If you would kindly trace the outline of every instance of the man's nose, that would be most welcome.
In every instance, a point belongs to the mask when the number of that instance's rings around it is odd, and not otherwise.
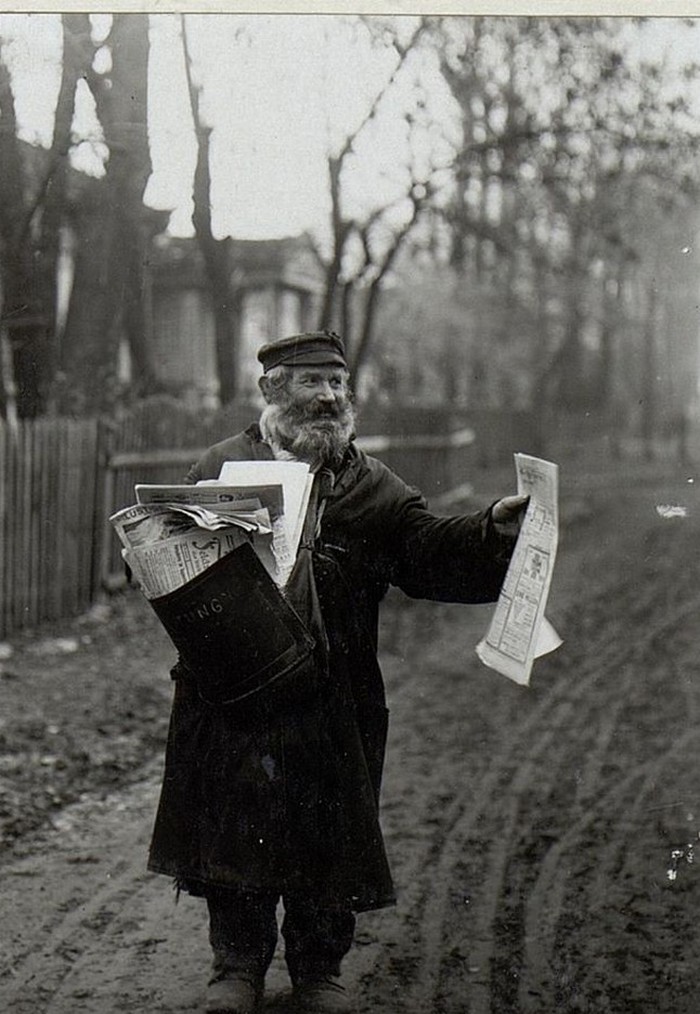
[[[319,383],[316,393],[316,398],[321,401],[326,402],[332,402],[335,398],[335,393],[329,382],[326,381]]]

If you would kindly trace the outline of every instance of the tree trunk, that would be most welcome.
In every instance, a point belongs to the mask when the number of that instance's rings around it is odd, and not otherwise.
[[[335,323],[337,293],[345,245],[349,231],[348,225],[342,219],[340,177],[342,168],[343,156],[336,158],[329,156],[327,162],[331,202],[331,221],[333,248],[331,257],[326,266],[326,275],[324,285],[324,294],[318,321],[318,329],[331,329]]]
[[[196,132],[198,144],[193,196],[194,202],[193,222],[198,242],[203,255],[211,288],[215,326],[215,348],[220,401],[223,406],[235,399],[237,391],[237,353],[238,335],[236,301],[231,282],[231,268],[229,256],[230,244],[225,240],[216,240],[212,233],[210,196],[211,186],[209,155],[209,142],[210,130],[197,121]]]
[[[546,454],[548,433],[549,413],[548,366],[550,351],[550,323],[547,311],[548,291],[548,278],[546,269],[542,259],[536,258],[534,263],[536,295],[536,327],[531,352],[531,364],[530,368],[532,380],[530,399],[533,434],[533,451],[541,456]]]
[[[652,460],[654,456],[654,440],[656,425],[656,332],[657,296],[655,280],[652,278],[648,284],[648,300],[647,311],[643,335],[643,365],[641,411],[641,435],[644,455],[647,460]]]
[[[0,146],[0,226],[5,254],[3,277],[6,307],[6,329],[11,352],[10,360],[14,377],[7,380],[16,384],[18,415],[32,418],[46,411],[57,366],[56,327],[57,269],[60,234],[65,218],[67,169],[77,82],[89,72],[94,52],[88,14],[66,15],[62,17],[63,39],[62,72],[55,117],[52,147],[33,194],[27,191],[25,172],[17,139],[14,106],[6,69],[0,65],[0,119],[3,134]],[[42,156],[39,148],[30,153],[37,162]]]
[[[66,211],[69,156],[76,92],[78,81],[89,73],[94,56],[90,22],[87,14],[64,14],[62,20],[63,54],[61,83],[56,108],[50,165],[45,182],[45,192],[41,214],[40,268],[45,292],[55,292],[61,229],[64,224]],[[57,366],[56,329],[56,302],[54,297],[50,310],[50,324],[54,342],[50,352],[49,376],[53,377]]]
[[[203,256],[209,281],[214,313],[216,362],[220,404],[225,405],[235,399],[238,383],[237,354],[239,339],[239,302],[231,281],[230,241],[215,239],[212,230],[211,202],[210,141],[211,129],[202,122],[199,107],[199,91],[192,78],[186,23],[183,15],[181,19],[183,47],[190,105],[197,143],[197,159],[194,179],[192,220],[197,240]]]
[[[350,363],[353,383],[357,387],[359,375],[366,363],[373,336],[374,324],[377,308],[379,303],[380,293],[379,279],[375,279],[369,287],[365,304],[362,326]]]
[[[356,384],[359,373],[367,361],[374,333],[374,323],[382,292],[382,284],[386,275],[390,272],[398,254],[419,217],[426,195],[418,196],[411,193],[412,209],[410,218],[393,237],[391,244],[380,263],[375,262],[376,272],[370,284],[365,304],[362,326],[357,342],[350,360],[350,370]],[[365,245],[369,255],[369,246],[366,236]]]
[[[354,334],[354,309],[355,289],[352,281],[348,281],[343,284],[342,290],[341,313],[341,332],[345,341],[346,354],[351,354],[353,346]]]
[[[109,150],[105,179],[96,182],[89,197],[82,201],[74,280],[61,358],[65,385],[61,398],[62,407],[77,412],[94,412],[109,407],[118,396],[117,373],[121,326],[142,372],[141,385],[148,387],[152,376],[147,351],[143,307],[143,272],[148,238],[142,198],[151,169],[146,119],[148,51],[148,16],[144,14],[115,15],[110,38],[113,65],[109,81],[92,78],[98,112]]]
[[[566,289],[566,308],[565,337],[556,357],[555,380],[556,401],[562,409],[579,409],[587,404],[589,394],[584,371],[582,336],[585,314],[582,303],[582,289],[584,282],[584,275],[575,259],[569,266],[568,274],[565,281]]]
[[[49,322],[44,295],[41,290],[31,243],[31,234],[24,226],[30,202],[24,188],[25,177],[17,135],[14,100],[7,68],[0,61],[0,234],[2,238],[2,257],[3,321],[11,354],[9,365],[13,376],[8,383],[14,383],[18,416],[30,418],[39,415],[44,407],[43,362],[49,329]]]

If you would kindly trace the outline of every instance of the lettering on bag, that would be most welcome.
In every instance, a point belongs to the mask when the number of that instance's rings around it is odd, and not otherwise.
[[[224,609],[224,605],[219,597],[214,597],[207,602],[202,603],[180,614],[176,618],[177,623],[183,622],[190,624],[194,624],[202,620],[215,617],[222,613]]]

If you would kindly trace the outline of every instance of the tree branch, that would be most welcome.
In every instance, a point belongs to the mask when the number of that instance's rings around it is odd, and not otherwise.
[[[358,137],[367,125],[374,118],[383,99],[395,82],[410,53],[414,48],[426,28],[426,22],[423,18],[407,44],[401,47],[395,39],[393,45],[399,56],[399,60],[391,75],[375,96],[373,101],[365,116],[355,130],[348,135],[337,157],[341,164],[352,149]]]

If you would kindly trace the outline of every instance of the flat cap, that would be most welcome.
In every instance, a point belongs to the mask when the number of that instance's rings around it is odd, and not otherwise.
[[[257,356],[265,373],[277,366],[282,365],[293,367],[298,366],[329,365],[347,368],[344,345],[340,336],[331,331],[324,330],[298,334],[266,344],[259,349]]]

